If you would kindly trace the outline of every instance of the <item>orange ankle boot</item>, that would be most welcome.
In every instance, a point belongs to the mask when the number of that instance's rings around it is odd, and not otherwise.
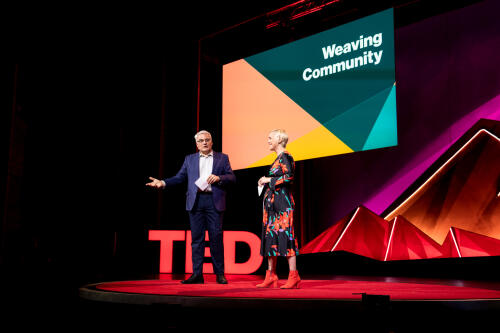
[[[256,287],[261,288],[269,288],[272,284],[274,288],[277,288],[278,284],[278,277],[276,273],[269,270],[266,270],[266,274],[265,279],[262,283],[256,285]]]
[[[284,289],[293,289],[293,288],[297,289],[299,288],[300,278],[297,270],[293,271],[290,271],[289,274],[287,282],[282,286],[279,288]]]

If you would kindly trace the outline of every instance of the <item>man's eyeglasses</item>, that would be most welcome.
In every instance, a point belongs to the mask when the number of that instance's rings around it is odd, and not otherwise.
[[[211,141],[211,139],[209,138],[205,139],[199,139],[195,141],[198,143],[200,143],[207,142],[207,143]]]

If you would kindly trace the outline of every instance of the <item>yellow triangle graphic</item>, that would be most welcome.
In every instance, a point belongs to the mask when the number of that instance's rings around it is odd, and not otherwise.
[[[349,153],[354,151],[322,125],[312,131],[288,144],[286,149],[293,157],[295,161]],[[269,165],[274,161],[276,157],[275,153],[270,154],[248,166],[248,168]]]
[[[272,153],[254,163],[246,167],[249,168],[263,166],[269,166],[276,158],[276,154],[274,153]]]

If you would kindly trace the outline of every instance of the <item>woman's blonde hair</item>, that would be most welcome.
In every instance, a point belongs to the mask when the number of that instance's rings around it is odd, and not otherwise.
[[[288,134],[282,129],[275,129],[270,132],[271,133],[276,133],[278,137],[280,145],[285,149],[288,141]]]

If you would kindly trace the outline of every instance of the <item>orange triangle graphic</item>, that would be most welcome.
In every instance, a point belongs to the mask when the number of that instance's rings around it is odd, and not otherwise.
[[[233,170],[245,168],[260,160],[269,164],[275,160],[266,161],[271,157],[264,157],[268,151],[267,138],[270,131],[279,128],[283,129],[289,134],[289,143],[318,128],[322,125],[244,60],[242,59],[235,62],[225,65],[223,69],[223,108],[222,131],[222,151],[229,155]]]

